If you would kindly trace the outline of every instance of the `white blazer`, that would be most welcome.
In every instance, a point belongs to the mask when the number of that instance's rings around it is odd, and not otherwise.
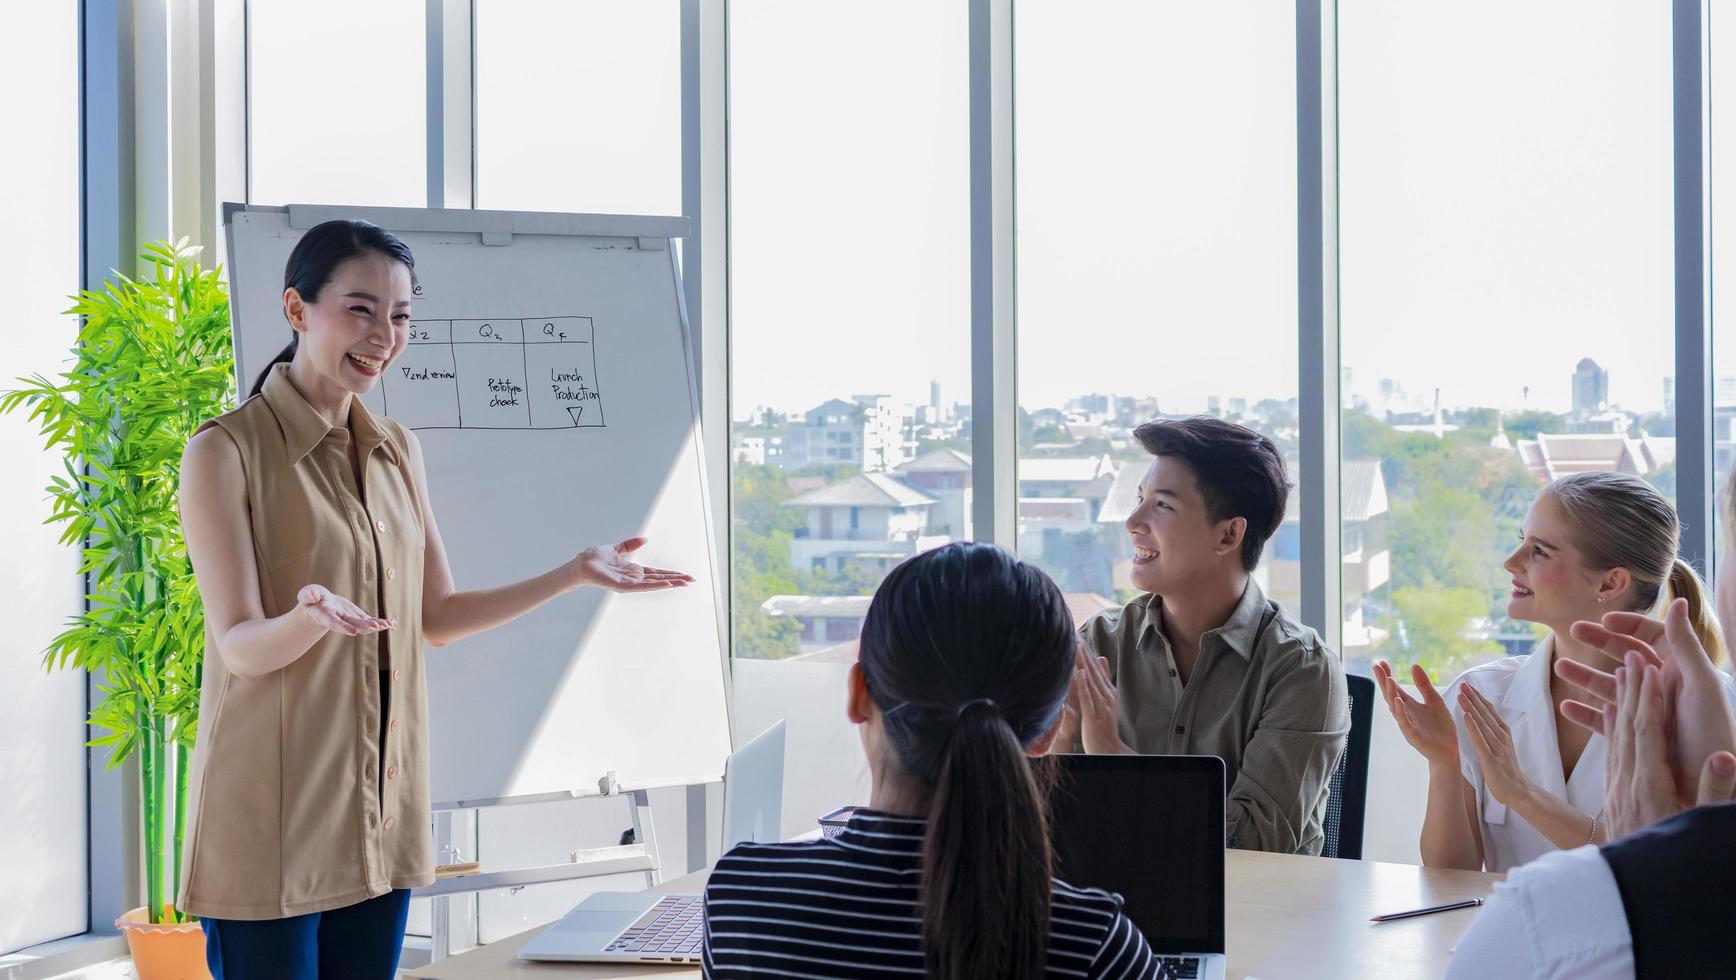
[[[1558,848],[1517,813],[1490,795],[1457,698],[1461,685],[1470,684],[1489,700],[1510,730],[1519,767],[1539,787],[1584,813],[1589,816],[1600,813],[1604,804],[1606,741],[1601,735],[1592,735],[1568,779],[1564,780],[1557,738],[1557,719],[1549,692],[1554,643],[1552,635],[1539,642],[1529,656],[1505,658],[1467,670],[1449,686],[1444,695],[1458,729],[1461,772],[1475,792],[1486,870],[1502,873],[1529,862]]]

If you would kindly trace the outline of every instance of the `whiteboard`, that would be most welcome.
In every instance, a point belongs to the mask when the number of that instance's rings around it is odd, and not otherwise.
[[[690,349],[671,239],[685,234],[685,219],[419,209],[229,206],[225,214],[236,360],[242,392],[291,338],[281,304],[284,265],[304,230],[331,218],[364,218],[401,236],[414,252],[419,283],[411,343],[363,403],[415,430],[424,449],[430,497],[459,590],[504,584],[544,572],[589,546],[645,535],[644,562],[689,572],[698,580],[686,588],[629,596],[587,589],[561,597],[513,623],[426,653],[433,800],[439,805],[550,793],[594,795],[608,772],[626,789],[716,781],[730,750],[724,634]]]

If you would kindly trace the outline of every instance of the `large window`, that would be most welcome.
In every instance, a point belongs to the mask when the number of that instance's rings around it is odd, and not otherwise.
[[[1347,0],[1339,4],[1340,195],[1346,635],[1357,618],[1367,655],[1423,664],[1443,678],[1480,659],[1529,651],[1538,627],[1507,619],[1504,557],[1514,548],[1525,511],[1541,486],[1557,476],[1594,469],[1638,473],[1674,497],[1671,89],[1671,21],[1668,6],[1597,2],[1408,4]],[[1354,569],[1348,537],[1377,532],[1389,545],[1388,570],[1367,559]]]
[[[264,204],[296,203],[419,207],[427,204],[426,101],[426,4],[420,0],[252,0],[248,3],[250,200]]]
[[[730,172],[734,681],[737,736],[747,738],[780,716],[791,722],[785,827],[802,827],[841,801],[865,798],[865,775],[842,709],[844,675],[870,594],[889,568],[920,549],[969,535],[969,217],[966,5],[913,0],[864,6],[785,0],[739,0],[730,6]]]
[[[490,209],[681,215],[680,10],[676,0],[588,0],[584,2],[518,0],[476,4],[475,62],[477,206]]]
[[[57,543],[61,527],[41,525],[50,508],[43,488],[63,467],[58,454],[44,451],[38,428],[22,411],[0,418],[0,464],[8,475],[0,484],[0,513],[6,514],[6,561],[0,571],[0,621],[6,625],[0,648],[0,770],[7,788],[0,796],[0,838],[8,854],[0,895],[0,954],[86,930],[86,883],[85,680],[80,670],[44,671],[41,652],[81,606],[76,552]],[[7,186],[8,233],[0,240],[0,268],[7,270],[8,327],[0,336],[0,390],[15,387],[12,379],[37,373],[52,376],[63,369],[77,334],[77,322],[62,314],[80,283],[78,4],[25,5],[7,13],[7,29],[0,32],[0,88],[15,95],[0,106],[0,127],[12,148],[0,168]]]
[[[1150,458],[1131,440],[1131,427],[1154,418],[1208,414],[1244,423],[1272,437],[1289,458],[1294,481],[1297,449],[1296,132],[1294,13],[1288,6],[1022,0],[1015,9],[1019,450],[1019,551],[1045,567],[1061,586],[1078,620],[1133,598],[1125,521]],[[1255,576],[1269,594],[1294,608],[1301,599],[1297,536],[1300,499]]]

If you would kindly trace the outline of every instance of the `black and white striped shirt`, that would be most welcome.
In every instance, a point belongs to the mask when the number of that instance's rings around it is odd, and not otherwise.
[[[705,892],[704,975],[726,979],[754,975],[818,978],[879,977],[925,973],[918,899],[925,821],[858,809],[836,838],[793,843],[737,845],[716,864]],[[1158,963],[1141,932],[1121,913],[1121,898],[1100,890],[1077,888],[1056,880],[1053,887],[1048,974],[1059,977],[1149,978],[1158,975]]]

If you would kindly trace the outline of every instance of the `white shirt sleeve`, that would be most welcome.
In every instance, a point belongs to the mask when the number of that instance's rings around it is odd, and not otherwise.
[[[1527,978],[1538,980],[1629,980],[1635,975],[1631,936],[1613,873],[1596,845],[1550,853],[1514,871],[1493,892],[1453,951],[1447,980],[1495,980]]]

